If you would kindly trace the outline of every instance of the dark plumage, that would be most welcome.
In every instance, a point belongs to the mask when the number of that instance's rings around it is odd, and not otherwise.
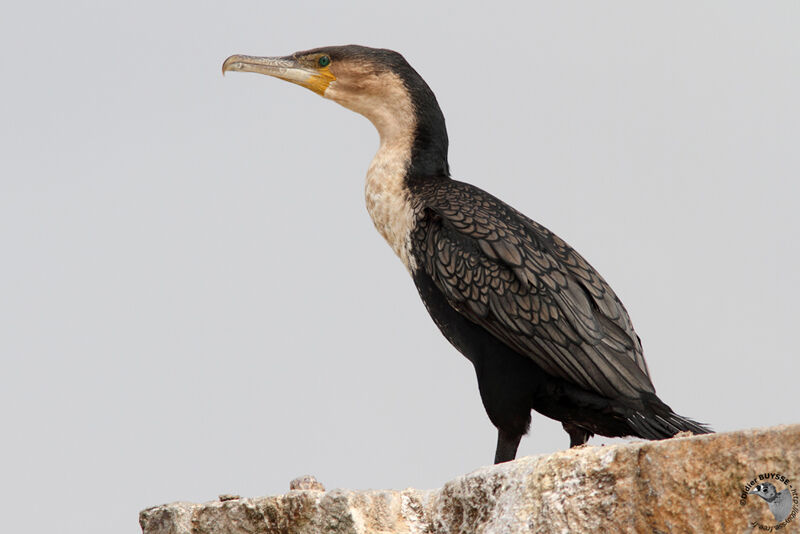
[[[696,433],[710,432],[705,426],[677,415],[655,395],[640,342],[624,307],[605,280],[578,253],[552,232],[477,187],[450,179],[447,158],[448,140],[443,116],[431,89],[398,53],[350,45],[316,49],[281,58],[230,57],[222,70],[244,70],[264,73],[303,85],[368,117],[381,134],[381,145],[367,176],[367,206],[376,226],[406,265],[431,316],[448,340],[474,364],[481,397],[491,422],[499,429],[495,463],[514,459],[521,436],[529,430],[531,408],[562,422],[572,446],[581,445],[594,434],[662,439],[686,430]]]

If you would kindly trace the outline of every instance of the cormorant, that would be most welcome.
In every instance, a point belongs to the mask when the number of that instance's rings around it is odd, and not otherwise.
[[[349,45],[318,48],[282,57],[232,56],[226,59],[221,70],[262,73],[300,85],[367,117],[380,133],[380,146],[366,174],[366,207],[376,227],[407,268],[430,315],[445,337],[474,365],[483,406],[498,431],[495,463],[514,460],[521,437],[529,431],[531,408],[562,423],[573,447],[584,444],[593,434],[663,439],[682,431],[710,433],[705,426],[676,414],[656,396],[640,343],[625,308],[605,280],[582,257],[554,233],[483,190],[450,177],[447,154],[449,144],[443,114],[430,87],[399,53],[389,50]]]

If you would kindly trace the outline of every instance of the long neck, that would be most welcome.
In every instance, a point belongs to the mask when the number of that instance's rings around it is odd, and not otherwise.
[[[390,99],[383,99],[381,106],[370,106],[365,114],[374,124],[380,135],[380,146],[368,170],[365,191],[367,209],[378,231],[387,241],[409,270],[413,272],[416,267],[410,248],[410,234],[416,223],[416,218],[419,207],[412,197],[409,188],[414,182],[422,181],[435,177],[446,177],[450,174],[447,159],[448,140],[444,119],[434,95],[422,79],[418,77],[418,83],[408,83],[409,73],[405,73],[406,83],[395,83],[390,86],[396,90]],[[411,74],[418,76],[412,69]]]
[[[409,131],[402,135],[387,136],[382,133],[380,146],[370,165],[367,175],[365,189],[366,207],[376,228],[393,249],[407,268],[412,272],[416,267],[410,249],[410,233],[415,224],[416,209],[410,196],[406,181],[406,177],[412,158],[414,139]]]

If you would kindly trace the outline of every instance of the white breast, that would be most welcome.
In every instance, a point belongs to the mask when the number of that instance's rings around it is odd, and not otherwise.
[[[380,147],[368,170],[365,189],[367,209],[377,229],[390,245],[409,271],[413,272],[416,267],[410,248],[410,234],[415,222],[414,209],[404,184],[404,178],[410,162],[414,134],[416,127],[416,117],[410,96],[404,84],[397,74],[387,70],[356,76],[343,76],[330,84],[324,94],[325,98],[331,99],[348,108],[365,116],[374,124],[380,135]]]
[[[396,139],[382,143],[369,168],[367,175],[365,191],[367,209],[377,230],[386,240],[410,272],[417,270],[411,251],[410,235],[415,223],[415,210],[403,181],[410,161],[411,151],[411,136],[404,139]]]

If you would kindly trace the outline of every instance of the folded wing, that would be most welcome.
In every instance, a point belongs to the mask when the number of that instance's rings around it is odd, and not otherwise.
[[[605,281],[581,256],[553,233],[482,190],[450,179],[419,185],[414,195],[422,201],[422,220],[412,236],[422,268],[429,274],[453,307],[509,346],[532,359],[545,371],[607,397],[638,397],[644,392],[654,393],[640,343],[625,308]]]

